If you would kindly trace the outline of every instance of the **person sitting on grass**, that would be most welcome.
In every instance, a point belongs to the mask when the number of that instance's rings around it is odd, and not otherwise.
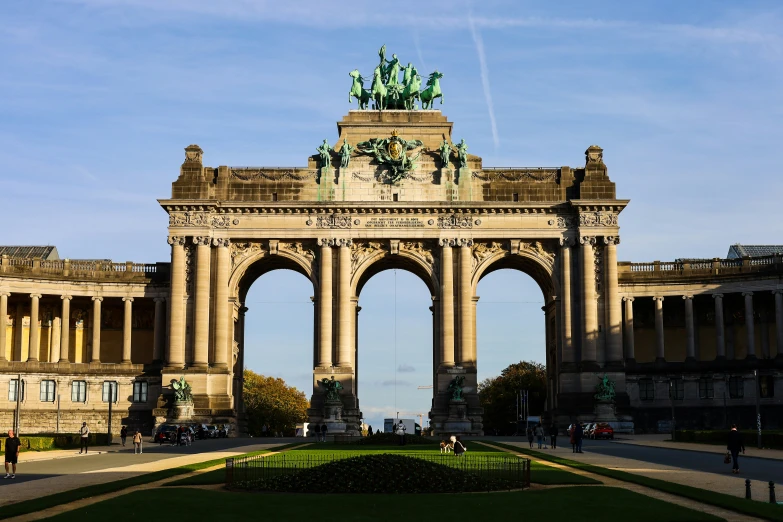
[[[453,452],[454,450],[454,455],[460,457],[466,452],[466,448],[461,441],[459,436],[457,436],[454,445]]]

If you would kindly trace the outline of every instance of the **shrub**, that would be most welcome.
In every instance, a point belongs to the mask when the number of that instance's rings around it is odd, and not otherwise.
[[[390,446],[399,444],[399,436],[392,433],[382,433],[360,438],[354,444],[363,445],[371,445]],[[413,445],[437,445],[437,442],[430,438],[414,435],[409,435],[405,434],[405,440],[406,444]]]
[[[58,449],[63,449],[76,448],[80,446],[80,434],[35,434],[37,435],[25,436],[20,437],[22,451],[44,451]],[[90,433],[90,446],[108,444],[108,435],[104,433]],[[4,451],[6,436],[0,439],[0,450]]]
[[[280,492],[313,493],[425,493],[462,492],[511,489],[520,486],[511,481],[498,479],[491,480],[457,469],[416,458],[390,454],[366,455],[336,461],[293,473],[235,485],[247,489]]]

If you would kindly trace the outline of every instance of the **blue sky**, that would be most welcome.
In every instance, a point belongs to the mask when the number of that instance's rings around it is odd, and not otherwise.
[[[173,0],[103,0],[4,1],[0,7],[0,198],[4,216],[0,242],[7,244],[56,244],[63,257],[147,261],[167,260],[166,217],[155,200],[169,196],[186,144],[199,143],[208,165],[301,166],[324,137],[336,141],[335,123],[353,106],[346,103],[350,69],[370,70],[381,44],[424,72],[443,71],[444,112],[454,123],[454,138],[464,139],[487,166],[581,166],[587,145],[600,144],[619,197],[632,199],[621,219],[620,260],[642,261],[724,256],[730,243],[781,243],[781,223],[774,215],[782,192],[779,164],[782,112],[783,4],[775,1],[537,2],[511,1],[406,3],[380,8],[371,3]],[[415,386],[429,384],[429,298],[424,284],[405,272],[397,272],[397,362],[390,358],[389,337],[389,320],[394,301],[394,272],[384,272],[369,282],[361,297],[361,397],[363,410],[374,424],[387,413],[427,411],[430,397]],[[274,354],[296,353],[309,362],[312,290],[301,276],[278,273],[260,279],[250,292],[249,366],[308,389],[308,368]],[[512,361],[543,358],[540,291],[526,275],[498,272],[479,285],[479,357],[482,376],[494,375]],[[396,377],[397,405],[390,399]]]

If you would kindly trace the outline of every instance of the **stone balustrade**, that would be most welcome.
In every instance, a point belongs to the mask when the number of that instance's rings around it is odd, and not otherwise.
[[[754,277],[765,276],[777,276],[783,273],[783,255],[772,255],[762,257],[734,259],[690,260],[667,262],[658,261],[642,263],[618,262],[618,277],[620,283],[653,282],[659,282],[671,280],[680,281],[719,278],[717,279],[740,277],[747,275]]]
[[[170,263],[134,263],[129,261],[121,263],[117,263],[106,260],[86,261],[63,259],[65,260],[43,260],[39,258],[16,258],[3,255],[0,259],[0,276],[42,279],[58,279],[108,281],[112,280],[144,283],[148,282],[165,283],[169,281],[170,275]]]

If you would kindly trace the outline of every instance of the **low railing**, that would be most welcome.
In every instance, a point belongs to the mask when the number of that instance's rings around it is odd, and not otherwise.
[[[170,263],[137,263],[129,262],[117,263],[107,260],[84,261],[59,260],[43,260],[39,258],[15,258],[4,255],[0,257],[0,275],[12,275],[50,278],[54,277],[96,279],[118,279],[140,281],[149,280],[164,281],[169,278]]]
[[[665,278],[675,276],[712,276],[767,272],[783,272],[783,255],[773,255],[769,256],[737,258],[738,259],[687,259],[670,262],[663,262],[659,261],[640,263],[618,262],[618,274],[621,279],[640,277],[644,278],[657,277]]]
[[[231,487],[252,489],[263,481],[280,476],[294,474],[311,468],[354,457],[366,456],[367,452],[359,453],[346,451],[332,454],[302,453],[283,453],[269,456],[259,455],[247,457],[226,458],[226,486]],[[456,469],[489,481],[502,481],[512,488],[530,487],[530,459],[499,453],[495,455],[465,453],[461,456],[440,453],[434,454],[419,452],[401,452],[388,454],[415,458]]]

